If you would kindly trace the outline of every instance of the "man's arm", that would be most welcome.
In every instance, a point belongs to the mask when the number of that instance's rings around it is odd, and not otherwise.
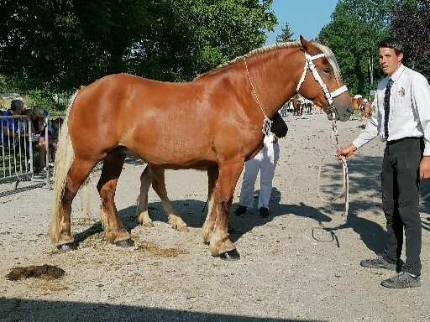
[[[347,158],[352,156],[358,148],[369,142],[377,136],[378,132],[378,124],[377,95],[375,94],[374,104],[375,108],[370,119],[369,120],[366,126],[355,140],[349,146],[345,147],[339,148],[336,153],[338,160],[342,157],[346,157]]]
[[[412,87],[413,99],[414,104],[419,116],[420,123],[423,130],[424,136],[424,143],[425,145],[423,153],[423,157],[420,163],[420,180],[430,179],[430,86],[428,82],[424,76],[420,75],[413,79]]]

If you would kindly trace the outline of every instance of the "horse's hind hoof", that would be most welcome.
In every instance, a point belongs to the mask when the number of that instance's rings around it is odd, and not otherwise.
[[[134,246],[134,241],[130,239],[125,239],[127,240],[123,240],[116,242],[115,241],[115,245],[119,247],[126,248]]]
[[[65,243],[67,244],[62,244],[57,246],[57,249],[65,253],[68,252],[72,251],[76,249],[76,245],[73,243]]]
[[[236,249],[229,251],[225,253],[220,254],[220,258],[223,260],[230,261],[236,261],[240,259],[240,255]]]

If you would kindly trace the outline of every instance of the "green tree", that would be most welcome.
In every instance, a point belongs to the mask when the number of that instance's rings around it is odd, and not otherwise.
[[[19,0],[7,0],[0,3],[0,8],[2,13],[0,23],[0,71],[12,78],[24,80],[28,88],[40,87],[55,91],[67,89],[86,83],[104,74],[119,71],[124,71],[122,58],[128,47],[135,41],[140,38],[153,22],[151,12],[153,1],[115,0],[85,2],[80,0],[37,0],[33,1]]]
[[[6,77],[8,82],[21,89],[39,89],[56,92],[72,89],[110,73],[119,72],[129,72],[144,76],[162,80],[187,80],[225,61],[262,45],[265,41],[265,32],[273,29],[276,19],[271,8],[273,0],[95,0],[90,2],[82,0],[2,0],[0,6],[0,73]]]
[[[430,0],[410,0],[408,1],[404,1],[400,7],[394,11],[393,16],[392,28],[395,36],[404,44],[406,64],[419,71],[425,75],[430,80],[430,44],[429,40],[430,28]]]
[[[293,40],[294,33],[293,32],[291,29],[291,28],[287,21],[282,29],[281,33],[276,37],[276,41],[279,42],[289,42]]]
[[[149,37],[148,42],[142,46],[143,50],[137,52],[135,61],[140,62],[135,68],[137,73],[161,79],[174,80],[187,80],[224,62],[263,45],[266,39],[265,30],[272,30],[277,21],[271,9],[272,0],[261,1],[257,0],[169,0],[170,8],[165,15],[166,19],[159,27],[154,29]],[[150,64],[144,63],[148,61],[152,62]]]
[[[323,28],[319,35],[319,40],[326,44],[335,52],[342,70],[343,77],[353,93],[368,94],[369,91],[375,87],[374,80],[380,77],[381,73],[378,67],[378,42],[382,39],[390,35],[390,21],[391,13],[397,1],[391,0],[376,1],[372,0],[340,0],[332,16],[330,23]]]

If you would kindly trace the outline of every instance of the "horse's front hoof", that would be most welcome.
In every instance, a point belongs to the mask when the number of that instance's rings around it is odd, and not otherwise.
[[[68,252],[72,251],[76,249],[76,245],[73,243],[65,243],[67,244],[62,244],[57,246],[57,249],[65,253]]]
[[[236,249],[233,249],[233,250],[220,254],[219,256],[222,260],[231,261],[236,261],[240,259],[240,255]]]
[[[124,248],[133,247],[134,245],[134,241],[131,239],[125,239],[127,240],[123,240],[116,242],[115,243],[116,246]]]

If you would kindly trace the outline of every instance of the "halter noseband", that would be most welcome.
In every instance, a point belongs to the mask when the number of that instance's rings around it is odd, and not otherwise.
[[[299,82],[296,89],[298,93],[306,77],[308,69],[311,71],[315,79],[319,84],[324,93],[325,97],[329,104],[330,110],[333,103],[333,98],[337,97],[348,90],[346,85],[340,87],[332,92],[329,91],[326,85],[319,74],[317,69],[313,61],[320,58],[325,57],[325,53],[320,53],[316,55],[312,56],[305,52],[305,64],[303,72]]]

